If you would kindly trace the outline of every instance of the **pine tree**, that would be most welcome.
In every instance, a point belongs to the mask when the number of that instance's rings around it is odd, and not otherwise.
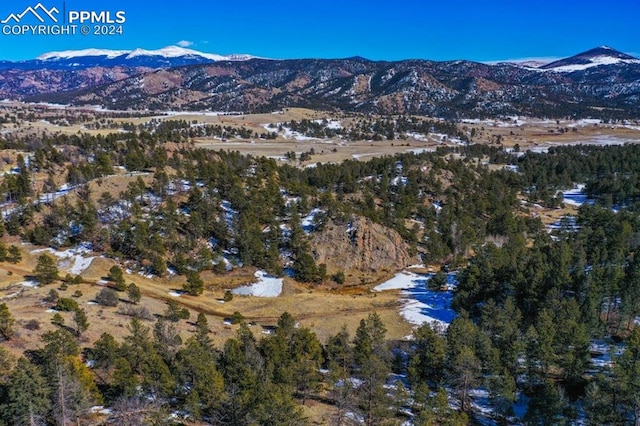
[[[126,285],[122,269],[116,265],[114,265],[109,269],[108,279],[113,282],[116,290],[121,291],[126,291]]]
[[[556,360],[556,352],[554,348],[554,343],[556,340],[556,324],[551,313],[546,309],[545,309],[539,314],[536,326],[536,330],[538,346],[538,360],[542,368],[542,372],[546,375],[548,374],[549,370]]]
[[[49,391],[49,387],[45,379],[37,367],[29,362],[26,358],[22,357],[17,362],[16,366],[9,376],[7,384],[7,398],[5,402],[5,410],[3,417],[12,424],[46,425],[46,415],[50,408]]]
[[[129,335],[125,336],[120,352],[125,359],[129,362],[131,368],[137,373],[139,373],[140,365],[146,356],[154,351],[150,335],[150,331],[149,327],[145,326],[139,318],[133,317],[127,327]]]
[[[175,361],[175,354],[182,343],[182,339],[177,331],[175,323],[170,322],[163,318],[158,318],[153,328],[154,344],[157,352],[162,356],[165,361],[169,363]]]
[[[415,347],[414,351],[410,356],[408,368],[410,381],[415,384],[422,382],[428,382],[438,385],[443,381],[445,369],[446,347],[445,339],[429,324],[425,324],[416,330],[414,334]]]
[[[584,374],[589,365],[589,335],[585,324],[583,324],[579,306],[575,299],[570,299],[562,303],[556,323],[562,325],[557,329],[556,338],[558,347],[559,361],[559,365],[563,370],[563,374],[567,380],[575,382],[581,382]]]
[[[624,412],[619,405],[620,399],[624,399],[625,395],[616,382],[610,377],[603,374],[599,374],[586,386],[586,394],[584,400],[584,408],[588,424],[598,425],[609,424],[624,424]]]
[[[18,247],[14,245],[10,245],[8,250],[7,259],[8,262],[15,264],[19,263],[22,259],[22,255]]]
[[[235,339],[230,339],[225,342],[220,362],[221,369],[224,379],[226,396],[222,399],[222,405],[217,411],[217,417],[225,424],[233,424],[237,425],[250,423],[249,417],[251,412],[257,401],[258,396],[256,394],[259,380],[258,375],[259,372],[252,369],[243,346],[239,340]]]
[[[366,320],[361,320],[354,339],[354,359],[356,366],[355,374],[362,382],[357,391],[357,401],[366,425],[374,425],[391,416],[390,408],[390,400],[384,387],[390,370],[388,363],[389,355],[388,350],[385,345],[385,338],[386,330],[378,315],[374,313],[369,315]]]
[[[130,302],[134,304],[138,304],[140,302],[141,298],[141,292],[138,286],[134,283],[130,283],[128,287],[127,288],[127,295]]]
[[[119,347],[113,336],[105,332],[100,337],[94,344],[91,352],[93,361],[95,362],[95,368],[99,368],[105,370],[110,368],[114,363],[118,355]]]
[[[58,274],[58,268],[55,259],[50,255],[46,253],[42,253],[38,258],[37,263],[33,271],[36,281],[42,284],[49,284],[59,279]]]
[[[215,354],[208,346],[204,346],[194,338],[190,338],[187,342],[184,348],[178,352],[177,357],[178,372],[180,388],[189,390],[187,397],[192,394],[198,396],[189,404],[190,410],[194,413],[201,412],[210,417],[218,406],[224,392],[224,382],[222,374],[217,370]]]
[[[164,317],[170,321],[177,322],[181,319],[188,319],[190,315],[188,310],[185,308],[180,308],[178,304],[175,300],[169,299],[166,303],[167,307],[164,313]]]
[[[485,379],[485,385],[489,392],[489,401],[494,408],[497,415],[501,417],[503,421],[507,421],[509,417],[513,415],[513,404],[516,398],[516,381],[509,373],[506,367],[502,372],[502,374],[495,374],[490,376]]]
[[[52,318],[51,323],[59,327],[63,327],[65,323],[64,317],[58,312],[56,312]]]
[[[294,261],[293,266],[294,273],[296,279],[302,282],[315,282],[319,280],[319,273],[318,268],[313,257],[309,251],[300,251],[297,255]]]
[[[623,400],[623,405],[631,415],[634,421],[634,425],[640,424],[640,327],[635,327],[626,342],[626,348],[622,355],[617,359],[614,365],[614,371],[619,383],[621,390],[620,394]]]
[[[3,302],[0,306],[0,335],[6,340],[10,340],[14,333],[14,325],[15,321],[9,310],[8,306]]]
[[[296,389],[301,396],[303,406],[308,396],[310,391],[316,390],[320,383],[321,377],[318,371],[323,361],[322,352],[322,347],[315,334],[307,328],[302,328],[296,330],[291,340],[289,351],[293,354],[293,367]]]
[[[196,328],[196,333],[195,337],[197,342],[201,345],[205,347],[211,347],[212,343],[209,334],[209,326],[207,318],[204,313],[200,312],[197,317],[196,324],[195,322]]]
[[[12,370],[15,363],[15,359],[7,350],[0,346],[0,384],[5,384],[9,374]]]
[[[479,382],[479,378],[481,370],[480,362],[477,357],[472,347],[464,346],[451,362],[450,370],[451,378],[457,391],[461,404],[461,409],[467,413],[471,407],[469,394],[472,388],[476,387]]]
[[[198,296],[202,294],[204,290],[204,283],[199,274],[191,271],[187,273],[187,279],[183,286],[183,290],[187,292],[190,295],[194,296]]]
[[[447,330],[447,372],[450,380],[453,384],[460,402],[462,411],[468,411],[471,407],[469,393],[471,389],[477,385],[481,371],[481,364],[476,351],[476,345],[478,342],[479,331],[476,325],[464,314],[454,319]]]
[[[125,397],[132,397],[137,393],[138,379],[132,368],[131,364],[125,358],[121,357],[115,359],[114,364],[112,380],[112,385],[115,391],[115,394]]]
[[[156,395],[166,397],[172,394],[176,386],[176,380],[164,359],[157,352],[153,351],[146,355],[140,366],[140,371],[141,385],[144,391]]]
[[[81,308],[74,310],[74,315],[73,319],[76,326],[76,333],[77,337],[80,337],[82,333],[88,329],[89,325],[88,319],[85,310]]]
[[[290,394],[285,386],[273,384],[274,383],[266,382],[259,386],[258,391],[259,395],[256,406],[251,414],[256,418],[258,424],[265,426],[296,426],[308,423],[302,411]]]
[[[3,262],[7,260],[7,249],[5,244],[1,241],[0,242],[0,262]]]
[[[546,381],[536,392],[534,396],[529,402],[528,409],[524,419],[525,423],[530,424],[558,424],[563,422],[563,410],[565,407],[565,402],[560,393],[556,384],[550,381]]]
[[[341,374],[346,378],[348,372],[352,365],[352,349],[350,345],[349,333],[344,325],[336,335],[330,337],[325,348],[325,351],[328,365],[330,370],[343,373]]]
[[[348,414],[353,412],[354,406],[354,390],[350,383],[350,372],[352,368],[353,351],[350,342],[349,334],[344,325],[340,332],[335,335],[330,337],[325,348],[327,363],[330,372],[329,376],[330,390],[329,394],[335,407],[335,411],[332,415],[332,424],[339,425],[347,424],[348,420]]]

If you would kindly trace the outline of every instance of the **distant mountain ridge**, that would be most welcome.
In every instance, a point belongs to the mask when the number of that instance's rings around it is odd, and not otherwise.
[[[64,70],[79,70],[94,67],[123,67],[134,68],[138,67],[155,68],[167,68],[179,66],[192,65],[222,61],[236,61],[247,60],[256,57],[244,54],[221,55],[202,52],[177,46],[168,46],[162,49],[154,50],[139,49],[129,50],[90,49],[53,52],[45,53],[32,60],[12,62],[8,61],[0,61],[0,69],[13,69],[32,70],[41,69]]]
[[[289,107],[295,107],[389,114],[414,114],[444,117],[489,117],[499,115],[521,115],[555,117],[640,117],[640,60],[608,47],[601,47],[536,68],[528,64],[499,63],[492,65],[463,60],[439,62],[425,60],[373,61],[364,58],[269,60],[245,56],[234,58],[201,57],[181,48],[169,49],[158,55],[148,55],[145,50],[123,51],[83,51],[57,52],[41,56],[39,68],[30,69],[0,68],[0,97],[80,105],[101,105],[111,109],[162,110],[199,110],[263,112]],[[160,61],[183,60],[206,61],[202,63],[184,63],[163,67],[143,61],[158,57]],[[62,61],[73,63],[88,63],[89,58],[101,58],[100,65],[54,68]]]

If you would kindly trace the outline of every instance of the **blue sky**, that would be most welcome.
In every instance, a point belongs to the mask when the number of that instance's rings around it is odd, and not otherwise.
[[[30,59],[48,51],[91,48],[130,49],[138,48],[155,49],[179,43],[194,49],[219,54],[244,53],[273,58],[337,58],[357,55],[377,60],[394,60],[414,58],[440,60],[466,59],[484,61],[537,57],[564,57],[601,45],[608,45],[625,52],[640,55],[640,35],[636,29],[640,20],[640,0],[537,0],[445,0],[393,0],[336,0],[314,1],[271,0],[267,2],[237,2],[184,0],[169,2],[142,0],[131,1],[113,0],[65,0],[66,10],[127,12],[122,35],[102,36],[0,35],[0,60]],[[40,2],[49,9],[55,6],[62,11],[63,0],[3,1],[0,5],[0,20]],[[34,18],[25,17],[27,23],[35,23]]]

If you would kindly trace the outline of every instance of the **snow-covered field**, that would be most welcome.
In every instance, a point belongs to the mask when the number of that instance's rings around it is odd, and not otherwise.
[[[264,271],[258,271],[254,274],[259,281],[253,284],[236,288],[231,293],[238,295],[246,295],[258,297],[277,297],[282,293],[283,280],[267,273]]]
[[[542,144],[526,149],[536,153],[547,153],[551,147],[558,146],[568,146],[587,145],[604,146],[623,145],[627,143],[637,143],[639,142],[637,138],[625,138],[609,135],[596,135],[598,136],[589,137],[583,140],[563,143],[554,143]]]
[[[447,276],[447,287],[445,291],[432,291],[427,288],[427,283],[435,274],[418,274],[408,271],[404,271],[397,274],[389,280],[375,287],[374,291],[397,290],[402,290],[401,297],[405,302],[400,312],[407,322],[418,326],[427,323],[436,323],[446,328],[451,322],[455,318],[456,314],[451,308],[451,303],[453,296],[453,290],[456,284],[456,273],[449,273]]]

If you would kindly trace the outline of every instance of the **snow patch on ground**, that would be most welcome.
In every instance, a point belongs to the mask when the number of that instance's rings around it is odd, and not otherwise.
[[[427,283],[435,274],[417,274],[412,272],[404,271],[397,274],[389,280],[375,287],[373,291],[402,290],[401,297],[405,302],[400,312],[407,322],[419,326],[426,323],[436,323],[446,328],[455,317],[456,313],[451,308],[451,304],[453,297],[453,290],[456,284],[456,273],[451,273],[447,275],[447,287],[446,291],[432,291],[427,288]]]
[[[586,202],[593,203],[593,200],[588,200],[586,195],[584,191],[585,187],[585,184],[579,184],[575,188],[568,190],[562,192],[563,196],[563,203],[578,207],[582,205]]]
[[[416,140],[423,141],[427,139],[426,135],[422,134],[423,133],[410,132],[406,132],[406,136],[410,138],[412,138]]]
[[[354,159],[358,159],[371,156],[372,157],[382,155],[379,153],[364,153],[362,154],[352,154],[352,156]]]
[[[154,278],[153,274],[147,273],[144,272],[146,271],[140,271],[139,270],[138,275],[142,276],[142,277],[150,280]]]
[[[257,271],[254,276],[258,278],[258,282],[254,284],[245,286],[239,287],[231,291],[233,294],[240,295],[245,295],[257,297],[267,297],[265,298],[277,297],[282,293],[283,279],[278,278],[263,271]]]
[[[342,129],[343,127],[340,121],[334,120],[326,120],[326,121],[325,127],[329,129],[336,130]],[[320,124],[324,124],[325,120],[314,120],[315,123]]]
[[[104,407],[105,406],[95,406],[90,408],[90,412],[96,414],[108,415],[112,414],[112,410]]]
[[[411,265],[406,268],[408,269],[424,269],[425,267],[425,265],[423,264],[414,264],[416,265]]]
[[[180,297],[184,294],[183,292],[175,291],[170,291],[168,294],[173,297]]]
[[[238,217],[239,212],[232,208],[231,202],[227,200],[223,200],[220,205],[220,206],[224,212],[225,223],[230,230],[233,226],[235,218]]]
[[[406,186],[408,182],[408,178],[403,176],[398,176],[394,178],[393,178],[390,185],[398,187],[401,186]]]
[[[318,214],[320,214],[324,213],[324,211],[318,208],[314,208],[307,216],[302,219],[301,224],[304,231],[308,233],[312,231],[314,229],[315,225],[315,219]]]
[[[597,369],[612,368],[612,357],[618,357],[623,353],[625,346],[624,344],[618,344],[608,343],[602,340],[591,340],[589,350],[591,358],[591,365]]]
[[[30,253],[35,254],[46,252],[48,252],[59,258],[59,267],[72,275],[79,275],[85,271],[91,264],[95,256],[87,256],[91,251],[88,245],[78,245],[80,246],[63,251],[59,251],[49,248],[34,250]]]
[[[435,152],[437,148],[433,147],[426,147],[424,148],[413,148],[406,151],[404,152],[410,152],[417,155],[420,154],[431,152]]]
[[[303,141],[318,140],[318,138],[310,137],[304,135],[296,131],[293,131],[291,128],[277,124],[275,128],[270,123],[263,126],[267,132],[274,132],[279,134],[285,139],[293,139],[299,141]],[[282,127],[282,132],[279,131],[280,126]]]
[[[419,280],[420,275],[410,272],[399,272],[392,278],[380,284],[374,288],[374,291],[399,290],[407,289],[412,288],[421,284],[426,284],[426,278],[421,283]]]
[[[25,281],[17,284],[21,286],[23,287],[34,288],[35,288],[39,286],[39,283],[36,281]]]

